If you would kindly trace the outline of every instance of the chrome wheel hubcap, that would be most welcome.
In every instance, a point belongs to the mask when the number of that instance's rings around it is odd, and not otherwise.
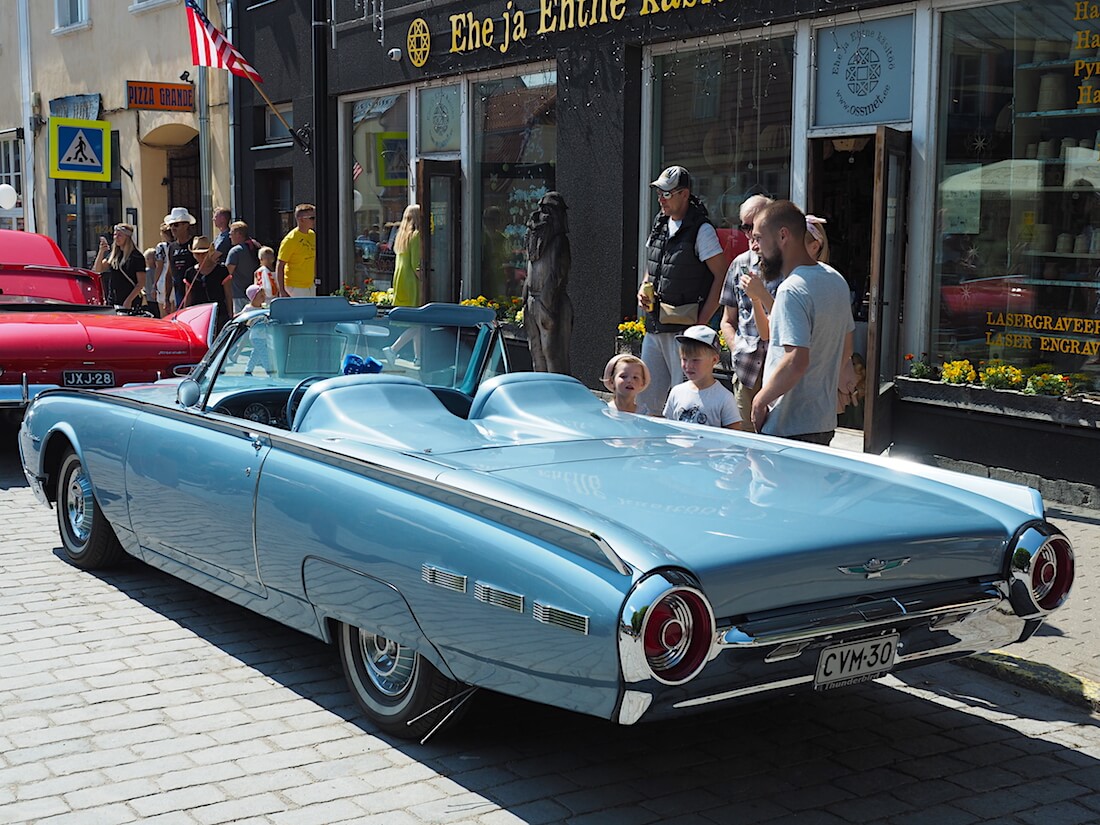
[[[68,484],[65,504],[69,527],[74,538],[81,543],[86,542],[90,536],[93,507],[92,492],[90,483],[82,468],[78,468],[71,475]]]
[[[376,634],[360,633],[360,644],[367,675],[374,687],[386,696],[398,697],[408,689],[416,674],[418,661],[415,653],[391,640]]]

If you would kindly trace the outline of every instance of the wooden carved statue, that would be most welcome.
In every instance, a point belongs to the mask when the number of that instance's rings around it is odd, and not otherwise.
[[[571,265],[571,252],[568,238],[567,205],[559,192],[550,191],[540,199],[538,207],[527,220],[526,248],[528,260],[527,276],[523,290],[525,327],[534,370],[570,374],[569,350],[573,318],[573,309],[567,293],[568,278]]]

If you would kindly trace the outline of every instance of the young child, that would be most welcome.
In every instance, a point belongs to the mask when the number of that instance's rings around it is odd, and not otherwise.
[[[263,288],[266,295],[270,298],[277,297],[274,290],[275,282],[275,272],[276,254],[272,247],[264,246],[259,249],[258,256],[260,267],[254,272],[254,283]]]
[[[603,384],[614,396],[608,403],[609,408],[617,411],[649,415],[649,409],[643,404],[639,405],[637,401],[638,394],[646,389],[650,382],[649,369],[639,357],[629,354],[620,354],[611,358],[605,368],[603,375]]]
[[[669,394],[663,413],[664,418],[732,429],[741,429],[741,419],[734,395],[714,378],[713,371],[719,361],[720,353],[717,332],[706,325],[694,325],[676,338],[680,345],[681,367],[688,380],[673,387]]]
[[[247,303],[237,314],[254,309],[264,307],[267,301],[267,294],[264,288],[257,284],[251,284],[246,289]]]
[[[249,331],[249,338],[252,346],[252,350],[246,366],[245,375],[252,375],[254,370],[257,366],[262,367],[269,376],[273,373],[270,365],[266,319],[253,323]],[[266,300],[266,294],[262,286],[253,283],[246,288],[246,293],[249,303],[242,309],[241,313],[250,311],[256,308],[262,308]]]

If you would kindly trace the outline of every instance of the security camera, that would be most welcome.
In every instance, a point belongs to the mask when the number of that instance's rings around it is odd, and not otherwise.
[[[390,60],[396,62],[400,61],[402,57],[402,53],[401,48],[391,48],[388,52],[388,56]]]

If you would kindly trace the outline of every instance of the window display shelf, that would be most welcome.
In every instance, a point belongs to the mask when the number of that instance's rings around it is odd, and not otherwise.
[[[1091,260],[1100,259],[1100,253],[1082,253],[1048,252],[1033,250],[1028,250],[1022,253],[1030,257],[1054,258],[1065,259],[1080,259]]]
[[[1045,118],[1057,117],[1058,118],[1067,118],[1100,115],[1100,108],[1094,107],[1084,107],[1078,108],[1076,107],[1072,109],[1064,109],[1040,111],[1030,111],[1018,112],[1015,116],[1022,119]]]
[[[1073,69],[1078,58],[1067,57],[1063,58],[1034,62],[1021,63],[1016,65],[1016,70],[1047,70],[1063,68]],[[1095,54],[1091,57],[1085,57],[1079,58],[1091,62],[1100,59]]]

